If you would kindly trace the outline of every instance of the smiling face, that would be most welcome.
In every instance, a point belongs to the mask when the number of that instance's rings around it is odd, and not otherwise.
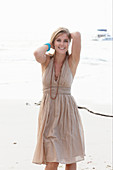
[[[68,50],[69,44],[69,39],[67,34],[65,33],[60,33],[55,39],[54,43],[54,47],[57,53],[61,54],[65,54]]]

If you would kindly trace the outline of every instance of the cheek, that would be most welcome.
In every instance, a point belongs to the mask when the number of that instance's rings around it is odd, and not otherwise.
[[[58,42],[54,42],[54,49],[58,47],[59,43],[58,45]]]
[[[67,49],[69,47],[69,43],[67,43],[66,45]]]
[[[53,44],[54,44],[55,47],[56,45],[56,41],[55,40]]]
[[[55,40],[54,44],[57,45],[60,43],[56,41]]]

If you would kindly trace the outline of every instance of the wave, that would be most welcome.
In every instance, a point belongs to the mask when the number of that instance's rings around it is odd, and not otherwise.
[[[3,41],[4,40],[0,41],[0,62],[4,62],[23,61],[31,61],[31,62],[35,60],[33,54],[34,49],[35,49],[38,47],[39,41],[35,40],[19,40]],[[104,64],[112,61],[111,53],[111,44],[110,42],[100,43],[102,42],[96,43],[97,42],[87,41],[89,42],[84,42],[82,46],[81,60],[80,62],[87,64],[95,65],[94,64],[98,65],[103,63]]]

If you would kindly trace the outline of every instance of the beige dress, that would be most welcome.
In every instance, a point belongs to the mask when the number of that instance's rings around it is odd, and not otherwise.
[[[43,96],[40,108],[38,119],[38,128],[37,143],[34,155],[33,160],[32,162],[38,164],[46,164],[46,162],[58,162],[64,164],[77,163],[75,162],[83,160],[85,155],[84,138],[84,134],[81,120],[76,103],[72,95],[71,94],[71,87],[73,80],[73,76],[68,63],[68,58],[67,56],[62,67],[60,79],[59,83],[59,87],[58,94],[55,100],[50,99],[50,82],[52,70],[53,62],[53,57],[50,61],[50,62],[45,71],[42,78],[43,88]],[[52,83],[52,97],[54,97],[56,93],[57,81],[55,81],[55,71],[53,72]]]

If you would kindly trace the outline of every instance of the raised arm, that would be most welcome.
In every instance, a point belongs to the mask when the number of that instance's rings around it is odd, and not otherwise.
[[[34,54],[36,61],[42,64],[46,62],[47,57],[46,52],[48,50],[48,46],[46,45],[44,45],[40,47],[34,52]]]
[[[73,78],[76,72],[77,68],[80,58],[81,44],[81,36],[79,32],[73,32],[75,33],[71,33],[72,44],[71,51],[71,55],[69,57],[69,63],[73,76]]]
[[[75,33],[71,33],[72,43],[71,53],[71,57],[74,63],[78,64],[80,59],[81,44],[81,34],[78,32],[73,32]]]

